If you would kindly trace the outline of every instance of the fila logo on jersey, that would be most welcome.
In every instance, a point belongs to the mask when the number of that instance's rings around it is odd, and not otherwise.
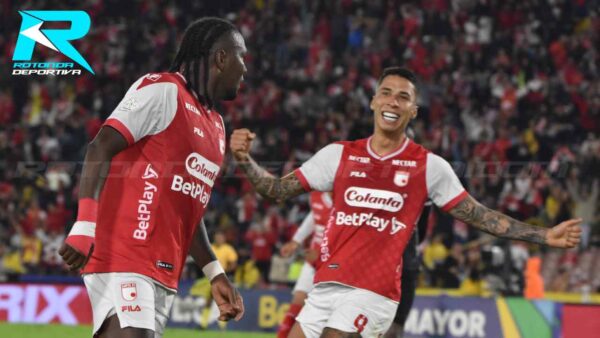
[[[144,184],[144,190],[142,194],[142,198],[138,200],[138,215],[137,219],[138,223],[138,227],[133,231],[133,238],[140,240],[145,240],[147,236],[147,229],[149,228],[152,214],[151,207],[154,195],[157,191],[157,186],[149,181],[151,179],[158,179],[158,173],[152,168],[151,164],[148,164],[142,177]]]
[[[365,178],[367,177],[366,173],[361,171],[351,171],[350,173],[350,177]]]
[[[134,282],[129,282],[127,283],[121,283],[121,294],[123,299],[127,301],[132,301],[136,299],[137,297],[137,292],[136,283]]]
[[[398,193],[390,191],[357,187],[349,187],[344,194],[344,198],[346,203],[351,206],[368,208],[396,212],[403,208],[404,198]]]
[[[348,160],[357,162],[362,163],[370,163],[370,158],[366,157],[355,156],[353,155],[349,155]]]
[[[194,128],[193,130],[194,134],[195,134],[201,137],[204,137],[204,133],[199,128],[195,127]]]
[[[187,102],[185,102],[185,108],[189,110],[198,115],[200,115],[200,113],[198,109],[194,106],[191,104]]]
[[[407,185],[409,180],[410,174],[409,172],[403,171],[396,171],[395,173],[394,180],[394,184],[400,187],[403,187]]]
[[[392,163],[392,165],[398,166],[411,167],[416,168],[417,166],[417,165],[416,161],[410,160],[393,160]]]

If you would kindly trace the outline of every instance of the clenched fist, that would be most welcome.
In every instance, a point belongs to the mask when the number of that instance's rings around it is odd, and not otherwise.
[[[256,137],[256,134],[245,128],[234,130],[230,138],[230,148],[234,156],[237,161],[246,161],[249,155],[249,152],[252,144],[252,140]]]

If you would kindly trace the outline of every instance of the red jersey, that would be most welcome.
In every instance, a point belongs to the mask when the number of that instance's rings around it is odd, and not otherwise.
[[[94,252],[82,273],[121,272],[141,273],[170,288],[175,290],[194,234],[208,204],[212,188],[220,170],[225,150],[225,135],[223,121],[219,114],[203,107],[186,87],[185,80],[179,73],[157,73],[144,76],[134,83],[105,124],[117,130],[129,142],[129,147],[118,154],[111,160],[110,171],[100,196]]]
[[[332,191],[333,206],[320,248],[320,264],[315,277],[315,283],[334,282],[372,291],[396,301],[400,300],[400,280],[402,268],[402,255],[425,203],[429,199],[444,210],[450,209],[463,199],[467,194],[447,161],[407,139],[398,150],[384,156],[377,155],[370,147],[370,138],[351,142],[341,142],[328,145],[294,172],[306,190]]]

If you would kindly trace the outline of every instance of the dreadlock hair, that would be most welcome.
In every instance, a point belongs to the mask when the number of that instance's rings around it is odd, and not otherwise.
[[[178,72],[183,65],[183,71],[187,79],[187,85],[188,89],[196,93],[201,101],[210,108],[214,105],[208,94],[208,83],[209,57],[212,47],[219,38],[225,34],[233,31],[239,32],[237,28],[229,21],[216,17],[204,17],[190,24],[186,30],[183,37],[177,53],[170,67],[169,72]],[[203,78],[203,93],[200,93],[198,80],[200,71],[201,61],[204,69]]]

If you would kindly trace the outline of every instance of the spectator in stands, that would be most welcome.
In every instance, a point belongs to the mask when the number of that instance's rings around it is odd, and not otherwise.
[[[250,244],[251,250],[251,258],[260,272],[262,281],[268,284],[271,264],[271,258],[273,254],[273,250],[277,239],[272,231],[268,231],[265,225],[261,223],[254,222],[245,236],[246,241]]]
[[[238,256],[235,248],[226,242],[225,232],[218,230],[214,233],[214,240],[212,244],[212,248],[215,255],[217,259],[223,268],[230,279],[232,279],[234,274],[237,267]]]

